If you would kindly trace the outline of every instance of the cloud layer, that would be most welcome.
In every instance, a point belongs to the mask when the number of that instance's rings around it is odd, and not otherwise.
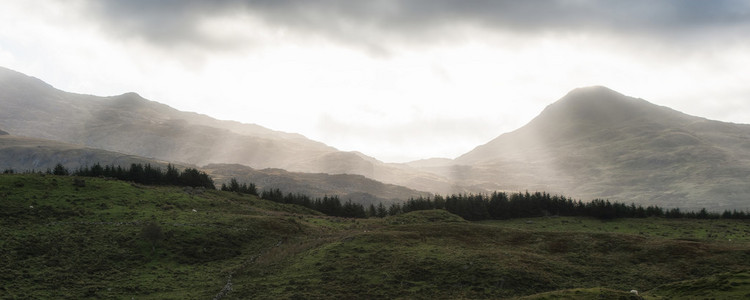
[[[704,41],[724,41],[738,32],[750,30],[750,2],[738,0],[703,1],[699,0],[669,1],[636,0],[622,1],[564,0],[536,1],[442,0],[383,0],[361,1],[339,0],[219,0],[212,1],[188,0],[150,1],[146,0],[91,0],[88,8],[114,31],[127,36],[143,38],[157,45],[189,44],[202,47],[225,47],[229,44],[245,44],[230,37],[217,38],[217,33],[204,30],[202,22],[217,18],[245,16],[257,19],[273,28],[317,35],[343,43],[374,47],[388,48],[390,42],[412,42],[427,43],[440,41],[454,29],[464,27],[474,27],[489,31],[499,31],[520,33],[559,32],[594,32],[643,36],[671,42],[675,41],[690,42],[698,38]]]

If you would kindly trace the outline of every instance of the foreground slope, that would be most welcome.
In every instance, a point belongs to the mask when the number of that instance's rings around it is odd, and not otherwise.
[[[0,180],[0,254],[3,263],[0,267],[1,294],[10,298],[118,298],[205,299],[213,297],[226,284],[229,273],[280,241],[284,237],[299,234],[306,227],[280,215],[299,213],[315,216],[314,212],[296,206],[283,206],[249,197],[198,189],[171,187],[149,187],[111,180],[85,178],[85,186],[74,186],[72,177],[32,175],[2,175]],[[151,222],[157,225],[158,232],[145,230]]]
[[[750,223],[738,220],[678,220],[656,219],[622,220],[607,222],[577,218],[548,218],[470,223],[442,210],[419,211],[383,219],[358,220],[330,218],[296,206],[278,204],[234,193],[175,187],[151,187],[110,180],[85,178],[85,186],[74,185],[72,177],[31,175],[0,175],[0,258],[5,263],[0,266],[0,293],[9,298],[71,298],[210,299],[231,283],[227,299],[352,298],[440,298],[511,298],[564,289],[648,291],[665,284],[698,280],[726,272],[742,272],[750,269]],[[711,237],[692,235],[717,231]],[[154,235],[152,223],[162,232]]]
[[[441,168],[444,174],[467,186],[478,186],[489,189],[532,189],[556,192],[582,199],[605,198],[618,201],[693,209],[704,207],[716,210],[731,209],[746,209],[750,203],[750,186],[745,183],[750,176],[750,125],[727,123],[691,116],[635,98],[628,97],[603,87],[590,87],[575,90],[546,108],[539,116],[520,129],[504,134],[456,159],[454,166]]]
[[[212,163],[243,164],[257,169],[278,168],[299,172],[362,175],[382,182],[408,186],[415,189],[442,192],[448,192],[446,180],[438,176],[395,164],[388,164],[355,152],[344,152],[297,134],[274,131],[257,125],[217,120],[204,115],[179,111],[166,105],[145,99],[134,92],[112,97],[101,97],[69,93],[58,90],[38,79],[0,67],[0,128],[16,135],[53,140],[134,155],[201,166]]]

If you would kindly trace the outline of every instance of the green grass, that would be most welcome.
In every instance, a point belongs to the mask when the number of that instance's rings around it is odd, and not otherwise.
[[[143,299],[208,299],[220,291],[232,274],[233,291],[224,299],[286,299],[379,298],[383,299],[472,298],[587,299],[628,299],[631,288],[639,291],[649,299],[726,298],[749,294],[747,280],[750,267],[750,245],[747,220],[712,220],[625,219],[605,222],[584,218],[542,218],[499,221],[468,222],[443,210],[419,211],[383,219],[348,219],[328,217],[298,206],[279,204],[235,193],[168,187],[147,187],[114,180],[87,178],[85,187],[74,187],[72,177],[29,175],[1,175],[0,180],[0,283],[0,298]],[[164,236],[153,245],[141,233],[148,222],[158,223]]]
[[[287,215],[300,214],[315,216],[315,212],[296,206],[282,205],[246,196],[215,191],[204,191],[173,187],[145,187],[119,181],[86,178],[86,187],[75,187],[71,177],[29,175],[0,176],[0,246],[3,264],[1,268],[2,294],[9,298],[26,298],[30,296],[41,298],[106,298],[127,295],[154,298],[206,298],[218,292],[225,283],[229,270],[249,257],[287,236],[299,234],[306,227]],[[151,244],[141,237],[141,229],[150,221],[158,222],[166,238],[157,243],[154,252]]]
[[[646,299],[750,299],[750,272],[746,271],[739,272],[723,273],[696,279],[666,284],[655,288],[645,293]]]
[[[615,290],[602,288],[578,288],[576,289],[570,289],[558,291],[548,292],[522,297],[519,299],[528,300],[570,300],[574,299],[578,300],[585,299],[597,300],[602,299],[635,300],[642,299],[638,296],[628,291]]]
[[[648,218],[640,219],[620,219],[604,221],[591,218],[563,217],[548,217],[546,218],[518,219],[498,221],[483,221],[482,224],[494,225],[525,230],[560,232],[584,232],[615,233],[637,235],[643,237],[710,241],[715,242],[740,243],[750,242],[750,220],[738,220],[716,219],[709,220],[685,219]]]

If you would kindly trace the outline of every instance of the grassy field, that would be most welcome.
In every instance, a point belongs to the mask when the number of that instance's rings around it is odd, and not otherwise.
[[[750,294],[750,222],[738,220],[623,219],[604,222],[585,218],[544,218],[470,222],[441,210],[415,212],[383,219],[344,219],[327,217],[298,206],[284,205],[233,193],[174,187],[149,187],[113,180],[85,178],[85,186],[75,186],[73,177],[30,175],[1,175],[0,180],[0,283],[0,298],[191,299],[213,299],[231,279],[232,290],[222,299],[274,299],[387,298],[391,299],[434,298],[617,299],[634,298],[628,291],[634,289],[647,299],[680,299],[691,298],[742,299]]]

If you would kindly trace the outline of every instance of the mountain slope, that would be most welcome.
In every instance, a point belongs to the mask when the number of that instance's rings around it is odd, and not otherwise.
[[[455,160],[456,165],[441,170],[459,183],[493,189],[542,189],[584,199],[607,198],[618,201],[690,208],[710,207],[714,209],[747,208],[750,191],[746,181],[750,176],[750,126],[714,121],[688,115],[638,99],[628,97],[603,87],[589,87],[575,90],[546,108],[540,115],[518,130],[504,134],[484,145],[478,147]]]
[[[279,189],[286,193],[298,193],[313,197],[338,196],[345,201],[350,200],[364,205],[395,202],[418,197],[428,197],[429,193],[421,192],[401,186],[386,184],[359,175],[287,172],[279,169],[256,170],[243,165],[211,164],[200,169],[210,174],[217,184],[228,183],[231,178],[236,178],[241,182],[255,183],[259,189]],[[163,161],[55,141],[8,135],[0,135],[0,171],[11,169],[18,172],[34,170],[41,171],[54,168],[58,162],[72,171],[82,166],[91,166],[95,164],[128,166],[134,163],[164,168],[169,164]],[[177,165],[180,169],[186,167]]]
[[[383,163],[358,153],[341,152],[322,143],[310,140],[300,135],[270,130],[257,125],[218,120],[199,114],[179,111],[168,106],[147,100],[134,93],[111,97],[100,97],[69,93],[58,90],[40,80],[11,70],[0,68],[0,127],[17,135],[54,140],[112,151],[176,162],[199,165],[215,163],[243,164],[257,169],[270,168],[280,168],[292,171],[337,174],[358,174],[387,183],[405,185],[418,189],[445,192],[450,186],[444,178],[403,166]]]

